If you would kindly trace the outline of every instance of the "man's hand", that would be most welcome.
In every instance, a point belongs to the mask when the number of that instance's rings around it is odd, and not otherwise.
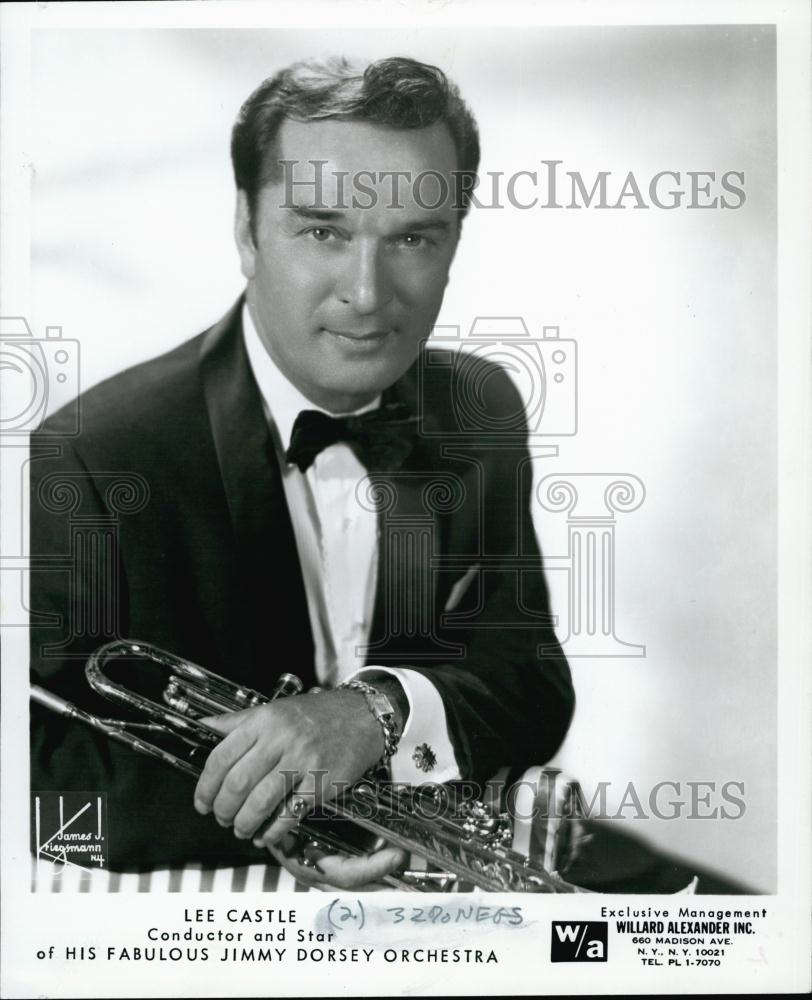
[[[352,857],[325,854],[308,848],[306,853],[308,864],[304,864],[296,849],[295,838],[289,834],[278,845],[269,847],[270,853],[300,882],[316,887],[361,890],[381,889],[380,879],[404,864],[407,859],[407,853],[395,847],[384,847],[364,856]]]
[[[224,739],[210,754],[195,790],[195,808],[202,813],[212,812],[220,826],[233,826],[235,835],[244,840],[250,838],[292,793],[305,802],[307,813],[320,801],[330,799],[356,782],[384,753],[382,729],[367,707],[365,697],[357,691],[339,690],[278,700],[261,706],[208,719],[206,723],[226,735]],[[268,844],[277,842],[304,815],[293,816],[288,808],[286,816],[277,816],[263,838]]]
[[[267,847],[287,869],[303,881],[324,882],[342,888],[357,888],[396,868],[404,860],[404,853],[388,847],[363,858],[320,857],[316,868],[300,865],[289,853],[289,833],[318,803],[330,800],[360,779],[382,756],[384,744],[381,726],[371,713],[362,692],[340,689],[333,691],[278,700],[265,705],[204,720],[226,737],[210,754],[195,790],[195,808],[202,813],[212,812],[220,826],[233,826],[236,837],[243,839],[255,837],[255,845]],[[304,803],[303,810],[294,815],[290,799]],[[273,816],[271,824],[257,836],[262,825]]]

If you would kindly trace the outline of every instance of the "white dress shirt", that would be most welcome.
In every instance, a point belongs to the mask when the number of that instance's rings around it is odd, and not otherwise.
[[[304,473],[284,460],[296,418],[302,410],[324,410],[307,399],[282,373],[263,346],[246,303],[243,309],[243,327],[248,358],[260,391],[278,458],[302,570],[315,649],[315,671],[320,684],[328,688],[356,676],[374,683],[374,673],[386,673],[398,679],[408,700],[409,712],[398,750],[390,764],[392,781],[408,783],[455,780],[461,777],[449,735],[444,705],[437,689],[422,673],[404,668],[364,666],[375,598],[378,557],[378,526],[376,513],[358,502],[356,491],[368,472],[344,441],[326,447]],[[420,769],[412,755],[426,745],[437,760],[430,772]],[[379,407],[379,396],[356,414]]]

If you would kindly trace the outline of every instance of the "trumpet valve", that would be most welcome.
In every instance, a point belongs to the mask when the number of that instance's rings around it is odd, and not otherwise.
[[[170,708],[182,715],[189,715],[191,708],[189,702],[182,694],[178,685],[174,682],[170,682],[163,693],[163,700]]]

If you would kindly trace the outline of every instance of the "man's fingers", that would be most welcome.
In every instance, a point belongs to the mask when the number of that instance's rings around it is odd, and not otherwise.
[[[255,835],[263,823],[281,806],[280,813],[285,813],[286,798],[292,792],[294,781],[297,776],[296,772],[282,771],[274,771],[263,776],[256,784],[236,813],[233,824],[235,836],[241,839],[246,839]],[[265,842],[254,841],[259,846],[268,846],[280,838],[274,835]],[[219,799],[219,795],[215,805],[215,812]]]
[[[274,858],[300,882],[319,888],[335,888],[348,890],[381,888],[373,884],[406,862],[407,853],[397,848],[384,848],[368,856],[350,858],[339,855],[327,855],[316,849],[305,849],[304,854],[311,863],[306,865],[301,859],[301,844],[288,835],[277,844],[267,848]]]
[[[312,811],[320,800],[314,775],[308,772],[298,786],[293,791],[290,787],[286,789],[287,795],[272,823],[254,841],[255,846],[268,848],[296,829],[300,821]]]
[[[256,743],[227,771],[214,798],[211,809],[220,825],[231,826],[239,812],[248,801],[258,786],[262,787],[244,819],[246,828],[252,825],[251,833],[271,813],[261,805],[266,793],[273,796],[274,805],[284,791],[284,776],[278,775],[276,769],[278,758],[269,747]],[[273,782],[270,787],[262,784],[266,778],[280,779],[283,787],[277,791]]]
[[[357,857],[344,857],[340,855],[324,855],[316,864],[316,868],[324,881],[339,889],[359,889],[377,881],[406,862],[407,854],[398,848],[386,847],[367,856]]]
[[[294,841],[283,848],[278,845],[273,845],[268,847],[269,852],[276,860],[282,866],[301,883],[318,888],[328,888],[327,884],[317,870],[310,866],[305,866],[298,858],[296,853],[298,849],[298,842]]]
[[[195,789],[194,804],[197,811],[203,814],[210,812],[224,780],[231,770],[254,745],[256,737],[246,726],[236,728],[219,744],[210,753]]]
[[[208,716],[199,720],[199,722],[225,735],[230,733],[245,721],[255,710],[250,708],[226,713],[219,715]]]

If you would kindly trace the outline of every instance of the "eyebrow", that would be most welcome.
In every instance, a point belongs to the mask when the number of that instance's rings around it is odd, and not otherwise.
[[[339,220],[345,218],[345,213],[337,210],[333,210],[310,208],[302,206],[283,206],[294,214],[304,219],[327,222]]]
[[[418,232],[435,231],[448,232],[451,228],[451,223],[446,220],[438,220],[436,221],[416,222],[403,226],[403,232]]]
[[[333,222],[340,221],[346,218],[346,213],[338,210],[320,209],[303,206],[284,206],[294,215],[305,220],[323,222]],[[417,221],[407,222],[401,227],[401,232],[427,232],[431,231],[448,232],[451,228],[451,224],[448,220]]]

